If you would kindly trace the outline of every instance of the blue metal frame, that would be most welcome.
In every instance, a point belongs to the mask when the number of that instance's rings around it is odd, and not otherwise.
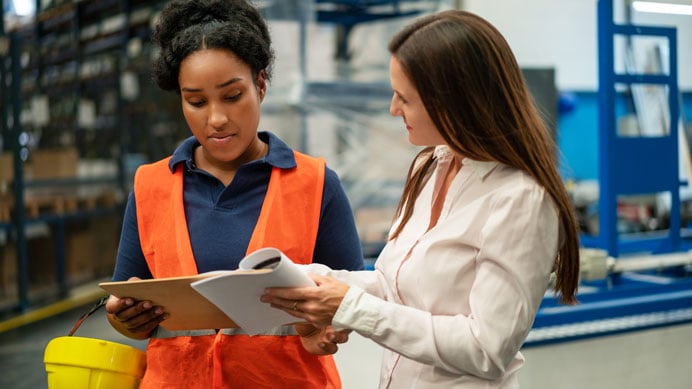
[[[621,253],[644,252],[655,254],[681,251],[680,180],[678,154],[678,123],[679,117],[677,73],[677,42],[676,29],[615,24],[613,20],[613,0],[598,0],[599,108],[599,236],[582,236],[582,246],[605,249],[610,257],[617,258]],[[529,347],[692,322],[692,280],[689,267],[677,266],[653,271],[611,273],[603,280],[580,282],[577,306],[561,305],[555,296],[545,295],[530,333],[524,346]],[[670,111],[669,135],[660,137],[619,137],[616,130],[616,84],[653,84],[667,86]],[[671,192],[670,230],[649,234],[620,236],[618,232],[617,203],[618,195],[649,194]],[[630,36],[653,36],[667,38],[670,47],[669,70],[668,75],[619,74],[614,71],[614,39],[615,35]]]
[[[653,27],[615,24],[613,18],[613,0],[598,0],[599,103],[599,235],[595,237],[584,236],[582,241],[585,246],[603,248],[613,257],[618,257],[621,253],[641,251],[660,253],[679,251],[681,247],[680,187],[678,149],[678,131],[679,109],[678,103],[677,36],[675,28]],[[620,138],[616,132],[615,84],[654,84],[667,86],[670,112],[669,135],[660,137]],[[649,194],[669,192],[671,196],[670,224],[668,234],[645,237],[621,238],[618,233],[617,222],[617,195]],[[667,38],[669,45],[669,71],[668,75],[620,74],[614,71],[614,39],[615,35],[626,36],[654,36]]]
[[[404,10],[400,8],[401,2],[416,3],[421,2],[418,0],[314,0],[315,5],[328,5],[329,9],[317,9],[315,17],[318,22],[336,24],[342,28],[340,35],[337,40],[336,57],[343,60],[348,60],[350,56],[348,50],[350,34],[357,25],[371,22],[417,15],[421,13],[421,9],[416,9]],[[387,6],[383,11],[382,6]]]
[[[560,305],[556,297],[545,296],[524,347],[529,347],[610,335],[615,334],[681,324],[692,322],[692,280],[689,276],[683,277],[657,275],[645,276],[632,273],[628,274],[611,275],[606,279],[599,282],[585,283],[580,287],[579,304],[574,306]]]
[[[12,104],[12,126],[10,132],[13,143],[14,166],[13,179],[13,186],[15,197],[15,209],[24,210],[24,198],[23,194],[24,186],[24,181],[21,157],[21,150],[23,146],[20,143],[20,136],[23,131],[21,123],[21,100],[20,91],[21,87],[20,83],[15,81],[21,79],[21,69],[19,48],[20,44],[19,37],[15,34],[10,34],[10,50],[12,82],[10,89]],[[28,293],[28,268],[26,246],[26,218],[23,212],[16,212],[14,223],[14,229],[16,240],[17,266],[18,310],[25,310],[29,306]]]

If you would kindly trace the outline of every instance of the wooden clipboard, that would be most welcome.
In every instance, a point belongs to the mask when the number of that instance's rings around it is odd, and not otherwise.
[[[129,297],[139,300],[149,300],[155,305],[160,306],[171,316],[159,325],[172,331],[181,330],[213,329],[226,328],[238,328],[237,324],[212,303],[190,286],[192,282],[219,275],[219,271],[197,275],[157,279],[139,280],[116,282],[106,282],[98,283],[100,287],[109,293],[118,297]]]

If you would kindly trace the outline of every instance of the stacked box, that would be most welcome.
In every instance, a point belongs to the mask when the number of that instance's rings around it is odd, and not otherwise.
[[[65,270],[68,284],[80,284],[94,279],[94,263],[99,248],[95,246],[92,232],[89,220],[85,220],[67,225],[66,226],[65,259],[66,263]]]
[[[67,148],[63,149],[56,149],[36,150],[31,153],[30,158],[30,164],[31,178],[36,179],[74,178],[77,176],[77,169],[79,158],[78,151],[74,148]]]
[[[12,189],[11,184],[13,177],[14,171],[13,154],[9,152],[0,153],[0,208],[7,208],[11,199]],[[0,209],[0,221],[8,221],[3,218],[2,210]]]
[[[65,253],[66,263],[66,274],[68,283],[73,285],[90,281],[99,278],[112,276],[120,233],[120,218],[116,215],[107,215],[67,225]]]
[[[48,235],[35,237],[27,239],[27,258],[28,280],[31,288],[41,288],[55,285],[57,280],[56,273],[56,244],[55,240],[51,234],[46,234]]]
[[[106,277],[110,277],[114,269],[121,229],[121,217],[114,215],[108,215],[108,216],[96,218],[91,220],[92,228],[92,236],[95,249],[94,264],[94,273],[97,278]]]
[[[0,245],[0,301],[6,302],[15,300],[17,296],[17,270],[16,261],[17,259],[15,245],[11,242],[7,241],[5,245]]]

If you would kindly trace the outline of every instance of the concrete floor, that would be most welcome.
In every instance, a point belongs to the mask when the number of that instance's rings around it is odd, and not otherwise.
[[[631,333],[523,349],[527,361],[519,376],[522,388],[537,389],[651,389],[689,389],[692,385],[692,371],[689,367],[692,360],[692,324],[687,324]],[[35,389],[48,387],[43,359],[45,347],[51,339],[67,335],[79,317],[94,305],[90,302],[34,322],[0,332],[0,365],[3,371],[0,375],[0,389]],[[342,345],[335,357],[342,379],[344,389],[361,389],[378,388],[379,365],[382,349],[370,341],[356,334],[352,334],[348,343]],[[115,332],[106,321],[103,308],[83,322],[75,334],[77,336],[108,340],[144,349],[146,342],[128,339]],[[98,296],[98,289],[91,288],[86,292],[91,296]]]
[[[13,328],[0,333],[0,365],[3,369],[0,379],[0,389],[35,389],[47,387],[47,378],[43,359],[46,346],[53,338],[66,336],[81,316],[95,305],[91,302],[85,305],[76,306],[66,311],[49,315],[47,318]],[[381,349],[373,343],[353,333],[349,342],[341,347],[335,358],[342,374],[344,389],[374,388],[377,386]],[[114,331],[105,318],[105,312],[102,308],[86,319],[74,334],[76,336],[106,340],[132,346],[144,350],[147,342],[133,340],[125,337]],[[91,296],[99,296],[99,289],[89,288],[84,292]],[[53,307],[45,307],[44,310],[57,310]]]

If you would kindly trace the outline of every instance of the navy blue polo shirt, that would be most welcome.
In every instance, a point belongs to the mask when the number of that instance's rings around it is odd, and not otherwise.
[[[230,270],[237,269],[239,261],[245,256],[249,242],[259,216],[268,185],[272,167],[293,168],[296,164],[292,149],[275,135],[268,132],[259,132],[260,139],[269,145],[266,157],[241,165],[229,186],[225,187],[221,181],[196,167],[193,161],[193,151],[199,144],[194,137],[187,138],[175,151],[170,161],[171,171],[177,164],[184,163],[184,207],[193,254],[200,273],[215,270]],[[316,263],[322,263],[334,269],[363,270],[363,255],[356,229],[352,210],[337,174],[327,166],[319,225],[313,260]],[[126,207],[113,280],[122,281],[134,276],[145,279],[152,277],[141,249],[138,231],[134,193],[130,192]]]

